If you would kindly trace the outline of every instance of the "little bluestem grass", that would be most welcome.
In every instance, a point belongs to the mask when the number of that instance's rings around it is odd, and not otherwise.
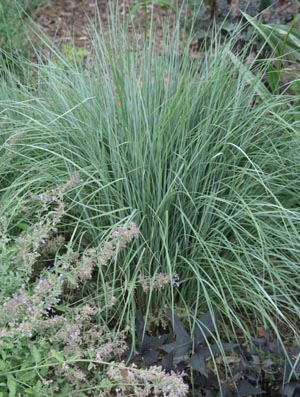
[[[40,57],[40,63],[31,65],[35,72],[35,81],[16,82],[14,76],[4,79],[0,88],[0,111],[2,122],[0,178],[2,188],[0,202],[3,208],[12,208],[31,192],[36,195],[57,181],[63,182],[76,170],[83,180],[78,189],[67,194],[68,206],[63,217],[63,230],[67,238],[91,247],[112,228],[134,220],[141,230],[138,243],[133,244],[106,268],[100,268],[97,279],[86,282],[84,287],[90,294],[111,293],[104,281],[108,278],[115,297],[115,313],[102,315],[105,320],[120,329],[129,325],[134,330],[136,308],[141,309],[149,317],[167,305],[184,313],[186,321],[192,330],[197,313],[216,310],[220,315],[220,330],[231,337],[241,328],[247,337],[258,326],[270,326],[278,333],[278,324],[282,324],[291,332],[297,334],[300,309],[299,303],[300,283],[299,260],[300,249],[299,178],[300,173],[298,104],[291,106],[288,97],[271,95],[260,81],[266,64],[259,68],[255,62],[247,66],[232,53],[234,41],[219,47],[217,39],[202,58],[191,60],[188,51],[180,50],[177,31],[172,37],[167,35],[162,49],[158,52],[152,44],[152,35],[142,51],[137,50],[116,27],[109,33],[110,43],[99,32],[95,38],[89,62],[84,70],[78,68],[53,47],[52,55]],[[169,283],[165,289],[153,288],[160,273]],[[153,280],[146,289],[142,288],[145,274]]]

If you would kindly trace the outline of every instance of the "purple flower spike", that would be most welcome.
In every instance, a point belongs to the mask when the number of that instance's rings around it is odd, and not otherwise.
[[[51,201],[57,201],[58,199],[58,197],[56,195],[52,195],[51,197]]]
[[[28,334],[29,339],[30,338],[34,335],[30,332]]]

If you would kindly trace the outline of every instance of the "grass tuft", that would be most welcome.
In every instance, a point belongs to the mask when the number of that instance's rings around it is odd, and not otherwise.
[[[180,51],[178,35],[166,36],[162,50],[157,51],[151,43],[152,36],[142,51],[137,51],[118,30],[111,30],[109,43],[100,33],[95,37],[89,60],[84,70],[66,58],[56,49],[37,64],[28,65],[36,72],[20,83],[8,72],[0,87],[1,142],[0,151],[0,205],[3,213],[11,213],[31,193],[36,196],[58,182],[65,183],[76,170],[83,180],[78,190],[67,193],[67,202],[61,230],[68,242],[76,239],[85,247],[95,247],[108,231],[124,223],[135,222],[140,228],[140,239],[107,268],[99,268],[98,279],[84,285],[89,293],[103,289],[108,278],[116,301],[116,312],[110,321],[120,328],[134,324],[136,310],[140,309],[150,317],[165,305],[184,312],[186,321],[193,328],[197,313],[216,310],[220,316],[220,332],[232,337],[241,328],[247,337],[259,326],[270,326],[276,331],[281,323],[297,334],[300,309],[299,303],[300,283],[299,260],[300,249],[299,180],[300,173],[298,104],[291,105],[284,96],[270,94],[261,81],[267,62],[260,67],[256,61],[245,67],[242,54],[233,56],[234,40],[221,46],[215,41],[203,58],[192,60],[187,51]],[[169,279],[167,288],[153,288],[160,273]],[[142,285],[145,275],[152,277],[153,283],[145,289]],[[12,214],[9,227],[18,235],[19,231]],[[30,218],[30,210],[18,219],[19,225]]]

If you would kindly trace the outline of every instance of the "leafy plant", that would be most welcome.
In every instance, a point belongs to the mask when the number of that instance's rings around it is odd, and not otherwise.
[[[74,47],[70,44],[66,44],[63,49],[67,60],[72,63],[77,65],[77,67],[84,67],[85,61],[89,54],[88,50],[84,48],[78,48]]]
[[[295,17],[291,24],[289,26],[283,25],[266,25],[246,14],[243,14],[249,23],[256,29],[258,33],[262,35],[265,40],[269,45],[277,56],[274,62],[269,64],[268,71],[268,82],[270,87],[274,93],[279,93],[280,83],[282,75],[284,71],[284,61],[292,60],[299,61],[300,59],[300,36],[297,28],[295,27],[299,21],[299,15]]]
[[[53,56],[42,56],[38,63],[29,64],[36,72],[34,82],[30,79],[20,81],[13,75],[1,81],[0,92],[1,135],[0,194],[1,215],[16,213],[31,190],[34,196],[51,189],[54,183],[67,181],[75,168],[84,180],[78,188],[65,193],[67,203],[59,230],[67,243],[63,251],[51,257],[41,256],[40,263],[70,264],[65,276],[69,284],[81,286],[73,298],[75,302],[88,296],[99,297],[102,306],[108,305],[114,295],[114,311],[107,309],[99,314],[100,319],[117,332],[134,326],[137,307],[145,313],[146,321],[166,305],[173,310],[184,311],[189,328],[186,332],[192,337],[197,315],[213,307],[218,313],[218,331],[215,337],[225,333],[229,342],[240,328],[249,343],[257,324],[267,324],[274,330],[280,320],[292,334],[298,335],[300,273],[299,268],[300,227],[299,204],[300,191],[299,126],[299,107],[290,105],[288,98],[274,95],[265,88],[263,78],[268,62],[244,64],[242,54],[234,53],[235,41],[220,45],[217,39],[207,50],[204,59],[191,59],[187,49],[181,51],[178,29],[172,37],[166,37],[161,50],[157,51],[152,44],[137,52],[126,35],[114,25],[108,41],[97,33],[91,53],[91,68],[87,71],[69,63],[65,55],[53,47]],[[99,266],[95,276],[83,282],[76,280],[76,264],[82,256],[81,270],[89,259],[85,250],[92,247],[92,262],[96,261],[101,250],[98,243],[134,220],[139,225],[140,239],[112,258],[108,266]],[[34,207],[29,206],[28,211],[20,211],[10,236],[17,238],[23,227],[35,219]],[[171,364],[184,360],[178,354]],[[61,61],[67,68],[58,65],[57,60]]]
[[[299,386],[298,379],[300,374],[299,359],[300,350],[298,346],[292,347],[286,356],[282,346],[278,341],[270,340],[270,329],[264,329],[264,336],[253,338],[252,341],[254,348],[247,352],[244,347],[240,346],[234,350],[239,354],[240,360],[238,365],[234,370],[235,374],[232,379],[236,380],[242,379],[246,380],[253,385],[259,385],[265,392],[270,393],[277,391],[283,396],[292,397]]]
[[[7,52],[20,50],[19,51],[25,50],[26,21],[26,15],[33,15],[37,8],[43,4],[46,0],[32,0],[28,1],[20,0],[15,0],[11,1],[7,0],[2,0],[0,6],[0,46],[2,51],[7,51]]]
[[[33,17],[37,9],[47,1],[45,0],[2,0],[0,4],[0,77],[4,75],[9,70],[22,75],[24,67],[23,63],[25,64],[26,60],[33,52],[28,40],[28,31],[29,17]]]
[[[215,396],[220,395],[231,397],[238,396],[259,395],[265,393],[273,393],[278,390],[282,396],[293,397],[300,386],[297,378],[300,374],[299,347],[293,347],[287,355],[279,342],[271,340],[269,329],[261,329],[263,336],[252,338],[251,349],[247,350],[244,344],[236,343],[226,343],[219,341],[215,343],[209,343],[214,339],[217,332],[217,324],[216,313],[206,313],[197,320],[195,328],[191,337],[178,317],[168,309],[168,316],[173,325],[175,340],[169,343],[164,343],[172,338],[170,334],[160,335],[156,337],[148,336],[145,332],[145,323],[139,311],[136,324],[137,341],[136,355],[130,360],[136,363],[142,362],[146,367],[160,363],[166,371],[193,371],[193,386],[203,395]],[[222,372],[218,366],[226,365],[226,352],[231,357],[230,376],[220,378]],[[168,353],[162,357],[162,351]]]
[[[104,288],[105,295],[89,296],[82,302],[78,302],[77,291],[86,282],[92,279],[99,266],[104,267],[138,235],[139,231],[136,225],[132,222],[125,226],[119,226],[106,241],[102,241],[97,247],[82,250],[72,247],[70,241],[66,248],[60,234],[65,212],[65,194],[82,183],[76,170],[67,182],[47,191],[36,195],[31,192],[23,203],[28,210],[32,207],[31,224],[22,223],[22,231],[15,237],[9,235],[9,227],[8,214],[4,217],[5,235],[2,239],[2,251],[0,267],[4,279],[1,279],[0,314],[0,331],[1,335],[0,356],[0,395],[14,397],[21,393],[25,395],[62,395],[71,391],[81,389],[84,384],[87,389],[94,387],[91,377],[92,369],[99,373],[95,377],[96,385],[101,372],[103,379],[107,368],[114,359],[120,358],[126,349],[125,333],[108,330],[105,322],[97,320],[97,316],[107,316],[114,304],[114,294],[109,277]],[[11,281],[12,275],[18,275],[12,287],[7,281]],[[112,383],[107,382],[106,387],[112,387]]]

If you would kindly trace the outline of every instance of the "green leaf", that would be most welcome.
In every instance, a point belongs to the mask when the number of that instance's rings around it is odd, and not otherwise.
[[[281,71],[270,64],[268,66],[268,82],[273,93],[275,93],[278,91],[281,74]]]
[[[36,346],[32,346],[31,350],[32,356],[34,359],[36,364],[40,362],[41,360],[41,355],[39,351]]]
[[[108,381],[110,380],[106,378],[103,378],[100,383],[99,386],[99,388],[104,388],[108,387],[112,385],[112,382]]]
[[[63,353],[61,352],[52,351],[52,355],[59,363],[63,363],[65,361],[64,358]]]
[[[31,380],[36,377],[36,372],[34,371],[27,371],[29,372],[25,372],[20,376],[20,380],[24,382],[26,382]]]
[[[71,274],[66,274],[66,277],[69,283],[74,286],[77,284],[76,281],[75,276]]]
[[[242,12],[243,15],[247,20],[257,31],[265,40],[276,53],[280,57],[285,53],[288,57],[293,59],[300,60],[300,36],[299,32],[295,26],[300,16],[296,16],[291,24],[286,26],[278,24],[270,25],[264,24],[247,14]]]
[[[32,388],[33,393],[37,396],[40,391],[42,387],[42,383],[39,379],[34,386]]]
[[[9,397],[16,397],[17,386],[17,382],[16,381],[12,375],[8,375],[7,378],[7,385],[9,392]]]
[[[31,227],[23,222],[21,222],[16,225],[16,226],[20,228],[21,230],[26,231],[30,231],[31,229]]]
[[[95,365],[91,362],[90,363],[88,366],[88,371],[92,371],[90,370],[94,369]]]

